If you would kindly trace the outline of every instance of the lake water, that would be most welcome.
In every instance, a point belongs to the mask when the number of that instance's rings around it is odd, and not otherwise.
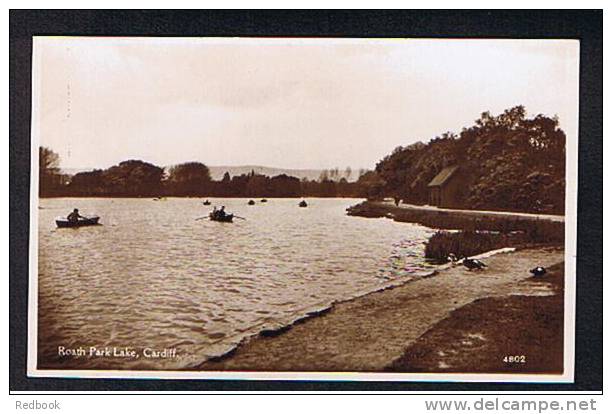
[[[299,208],[297,199],[274,199],[248,207],[246,199],[211,199],[214,205],[225,205],[227,210],[245,218],[229,224],[195,219],[207,215],[211,208],[195,198],[172,198],[165,200],[80,198],[76,199],[41,199],[39,210],[39,259],[38,354],[39,368],[178,369],[193,367],[209,358],[229,351],[244,338],[267,329],[276,329],[331,304],[429,273],[432,267],[423,260],[424,242],[434,231],[421,226],[384,219],[370,219],[347,216],[344,209],[361,201],[356,199],[308,199],[309,208]],[[60,357],[57,352],[60,346],[70,349],[133,347],[141,357],[103,356]],[[75,229],[56,229],[54,217],[68,214],[75,206],[83,215],[98,214],[102,225]],[[176,357],[144,358],[144,347],[152,350],[175,349]]]

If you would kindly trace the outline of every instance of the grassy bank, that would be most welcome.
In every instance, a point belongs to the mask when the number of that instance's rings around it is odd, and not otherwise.
[[[491,297],[480,299],[454,311],[446,318],[437,323],[405,350],[404,354],[387,367],[386,371],[403,372],[470,372],[493,373],[497,372],[538,373],[561,373],[563,369],[563,322],[564,316],[563,293],[564,273],[563,262],[550,268],[548,273],[544,278],[538,279],[532,278],[524,280],[521,284],[534,286],[547,284],[555,293],[549,296],[510,295],[503,297]]]

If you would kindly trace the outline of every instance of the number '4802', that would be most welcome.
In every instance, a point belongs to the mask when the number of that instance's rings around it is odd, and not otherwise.
[[[526,356],[524,355],[507,355],[503,357],[503,362],[508,363],[518,363],[523,364],[521,363],[526,363]]]

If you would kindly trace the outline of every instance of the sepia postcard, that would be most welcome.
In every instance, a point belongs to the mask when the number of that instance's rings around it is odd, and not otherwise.
[[[29,377],[264,379],[396,381],[574,382],[574,354],[579,45],[577,40],[532,39],[81,37],[35,36],[32,63],[32,158],[28,343]]]

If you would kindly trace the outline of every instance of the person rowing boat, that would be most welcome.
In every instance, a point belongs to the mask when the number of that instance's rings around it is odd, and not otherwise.
[[[215,221],[228,222],[232,222],[234,217],[233,214],[227,214],[225,211],[225,206],[223,206],[219,209],[217,211],[216,205],[213,210],[210,214],[209,216],[211,220]]]
[[[222,218],[226,216],[227,215],[225,211],[225,206],[222,206],[218,211],[216,205],[213,210],[212,214],[217,216],[218,217]]]
[[[78,223],[79,218],[84,219],[86,219],[86,217],[80,215],[79,212],[78,208],[74,208],[74,210],[70,213],[68,214],[67,218],[68,222],[73,223],[73,224]]]
[[[55,219],[57,227],[61,228],[68,227],[78,227],[94,225],[98,224],[99,216],[94,216],[86,217],[79,214],[79,211],[76,207],[67,217],[57,217]]]

